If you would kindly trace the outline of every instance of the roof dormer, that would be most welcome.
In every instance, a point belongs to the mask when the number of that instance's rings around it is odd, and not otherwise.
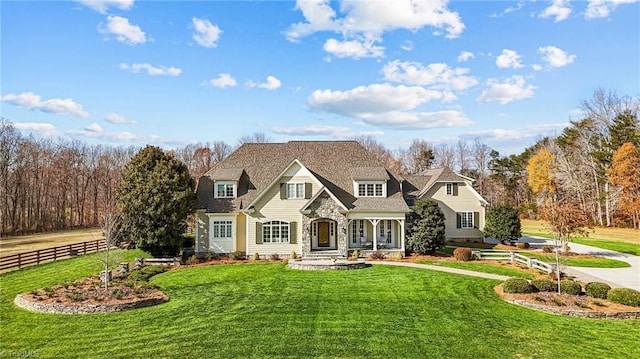
[[[384,167],[358,167],[350,169],[351,176],[353,181],[353,193],[355,197],[374,197],[387,198],[387,182],[389,179],[389,175]]]

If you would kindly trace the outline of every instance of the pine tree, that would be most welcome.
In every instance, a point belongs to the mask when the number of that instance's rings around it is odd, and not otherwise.
[[[413,252],[417,254],[423,254],[432,253],[436,250],[444,245],[445,238],[445,218],[444,214],[435,200],[427,199],[429,200],[416,200],[412,207],[413,211],[410,221],[409,232],[407,239],[408,248]]]
[[[484,232],[485,236],[493,238],[503,243],[506,241],[516,241],[522,236],[521,229],[521,223],[518,212],[516,209],[508,205],[498,205],[493,207],[492,207],[487,211]]]

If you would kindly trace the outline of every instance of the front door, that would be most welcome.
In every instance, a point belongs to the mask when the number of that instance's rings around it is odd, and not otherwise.
[[[329,223],[327,222],[318,222],[318,247],[329,247],[330,245],[329,227]]]

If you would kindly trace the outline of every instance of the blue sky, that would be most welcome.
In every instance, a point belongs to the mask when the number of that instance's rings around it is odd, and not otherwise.
[[[631,96],[640,96],[640,6],[638,0],[544,1],[298,1],[200,1],[190,2],[111,0],[79,1],[1,1],[1,113],[21,130],[38,136],[74,138],[94,143],[141,146],[147,143],[169,148],[191,143],[222,140],[234,145],[239,137],[259,131],[277,141],[342,139],[368,134],[392,149],[408,146],[415,137],[436,144],[478,139],[504,154],[518,153],[543,136],[560,132],[571,119],[580,119],[579,103],[599,88]]]

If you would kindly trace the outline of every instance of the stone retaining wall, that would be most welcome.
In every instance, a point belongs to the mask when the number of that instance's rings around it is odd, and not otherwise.
[[[577,310],[558,309],[547,306],[539,305],[516,299],[505,299],[504,300],[510,303],[531,308],[562,315],[577,317],[612,319],[640,319],[640,311],[618,312],[611,313],[597,312],[592,312]]]
[[[82,304],[70,306],[59,303],[45,303],[29,300],[22,294],[18,294],[14,300],[14,304],[19,307],[31,311],[36,312],[60,314],[78,314],[105,313],[116,312],[161,304],[169,301],[168,297],[158,297],[142,299],[132,302],[108,304]]]

